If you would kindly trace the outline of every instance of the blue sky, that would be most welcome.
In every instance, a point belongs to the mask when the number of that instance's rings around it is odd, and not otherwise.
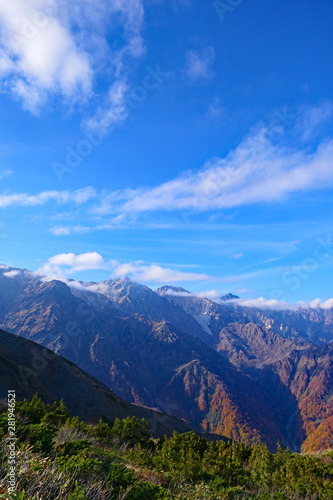
[[[333,4],[323,0],[221,1],[177,0],[75,0],[66,3],[61,0],[0,0],[0,179],[1,263],[86,280],[101,280],[123,273],[154,288],[167,282],[197,292],[211,290],[292,302],[332,298],[333,237],[332,216],[333,182],[333,81],[332,76],[333,36],[332,32]]]

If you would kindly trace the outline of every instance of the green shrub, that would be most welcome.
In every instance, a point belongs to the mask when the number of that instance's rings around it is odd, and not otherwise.
[[[110,426],[105,422],[101,419],[100,419],[97,425],[91,427],[90,432],[92,435],[102,440],[107,441],[108,441],[114,436],[115,432],[112,432],[112,430]]]
[[[137,445],[128,451],[127,451],[125,455],[126,459],[131,462],[144,467],[153,467],[154,462],[153,461],[152,452],[151,452],[145,448],[142,448],[141,445]]]
[[[62,455],[62,456],[66,456],[71,455],[71,456],[80,454],[82,451],[91,448],[92,444],[90,441],[86,440],[78,440],[76,441],[72,441],[64,443],[56,448],[56,451]]]
[[[109,473],[108,480],[109,484],[112,483],[121,488],[126,489],[137,481],[137,477],[133,471],[125,467],[125,465],[119,462],[116,462],[111,465],[111,469]]]
[[[167,470],[176,475],[189,480],[198,480],[203,477],[204,473],[202,466],[202,460],[208,448],[208,443],[204,438],[197,436],[194,432],[190,432],[181,435],[174,433],[172,438],[164,440],[164,441],[156,453],[154,459],[155,465],[160,466],[165,470]]]
[[[68,500],[87,500],[86,491],[86,489],[79,486],[77,480],[75,483],[75,488],[74,492],[69,494],[68,496]]]
[[[57,431],[55,427],[51,426],[46,426],[42,424],[27,424],[29,425],[19,426],[17,430],[17,436],[21,442],[28,441],[33,447],[33,451],[36,452],[48,453],[52,451],[53,439]]]
[[[35,394],[30,402],[26,399],[22,402],[17,403],[17,411],[22,415],[28,418],[31,423],[35,424],[39,424],[46,412],[46,408],[44,404],[37,394]]]
[[[126,499],[131,500],[163,500],[170,499],[170,493],[165,491],[162,487],[151,483],[147,481],[143,481],[135,484],[126,494]]]
[[[149,426],[148,422],[144,418],[140,421],[135,417],[128,417],[122,420],[116,418],[113,426],[111,430],[111,436],[125,443],[133,446],[139,444],[144,447],[149,445],[148,444],[151,439],[151,435],[149,431]]]
[[[100,460],[91,458],[87,454],[87,450],[83,450],[80,454],[76,455],[72,455],[59,457],[56,458],[56,464],[60,470],[65,472],[71,475],[75,473],[79,475],[83,475],[86,476],[90,474],[98,474],[100,470],[102,462]]]

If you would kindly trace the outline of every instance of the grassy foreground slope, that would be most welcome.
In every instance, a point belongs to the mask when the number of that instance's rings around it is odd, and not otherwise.
[[[240,444],[228,442],[209,442],[193,432],[152,440],[147,422],[135,418],[117,419],[111,427],[104,421],[91,425],[71,416],[63,402],[46,405],[35,395],[31,402],[25,401],[17,405],[16,442],[17,453],[16,460],[17,494],[13,495],[7,494],[8,468],[6,445],[8,418],[5,412],[0,417],[1,454],[0,469],[0,498],[36,500],[57,499],[80,500],[126,499],[131,500],[203,499],[284,500],[328,500],[333,499],[333,452],[315,455],[311,454],[301,455],[279,448],[276,454],[271,454],[265,446]]]

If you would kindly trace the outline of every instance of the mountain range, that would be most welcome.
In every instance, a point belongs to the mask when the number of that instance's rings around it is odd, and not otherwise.
[[[61,355],[99,381],[129,403],[154,408],[184,420],[200,432],[219,434],[229,438],[250,443],[259,440],[267,443],[270,449],[275,450],[278,440],[284,446],[296,451],[315,451],[333,446],[333,343],[333,309],[306,308],[282,311],[244,307],[235,295],[226,295],[215,300],[193,295],[184,289],[165,286],[154,291],[125,277],[98,283],[87,283],[55,280],[48,281],[31,272],[2,266],[0,270],[0,328],[40,344]],[[34,370],[38,372],[38,358]]]

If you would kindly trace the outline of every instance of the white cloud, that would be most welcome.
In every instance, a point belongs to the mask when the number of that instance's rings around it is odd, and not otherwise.
[[[107,265],[104,261],[102,256],[96,252],[86,253],[77,255],[73,253],[61,254],[56,255],[48,259],[47,263],[35,272],[41,276],[45,276],[51,278],[55,277],[58,279],[66,275],[70,275],[80,271],[106,269]]]
[[[102,108],[98,113],[100,121],[111,124],[124,118],[117,102],[115,89],[119,87],[134,67],[134,61],[139,60],[144,53],[144,45],[141,33],[144,17],[143,0],[73,0],[69,2],[62,0],[0,0],[0,79],[3,88],[22,101],[24,108],[36,114],[48,101],[50,97],[62,97],[66,103],[85,102],[96,104],[104,100],[103,94],[99,96],[97,88],[100,76],[108,79],[110,89],[107,108],[105,110],[105,118],[101,118]],[[109,41],[113,32],[117,32],[117,45]]]
[[[127,275],[133,278],[134,280],[142,282],[167,283],[173,283],[185,281],[201,281],[210,279],[209,275],[193,273],[182,272],[168,268],[164,268],[154,264],[146,265],[139,263],[124,263],[115,267],[114,274],[118,276],[123,276]]]
[[[87,188],[78,189],[70,194],[70,198],[77,204],[83,204],[87,202],[96,197],[97,193],[95,189],[91,187],[87,187]]]
[[[91,92],[92,84],[92,70],[86,53],[80,48],[71,32],[60,17],[60,13],[63,6],[59,2],[47,0],[13,0],[9,3],[5,0],[0,0],[1,46],[1,59],[8,61],[5,68],[6,82],[14,94],[21,98],[25,107],[31,111],[36,112],[48,93],[58,93],[66,97],[86,96]]]
[[[20,271],[18,270],[14,270],[7,272],[4,273],[2,274],[8,278],[13,278],[20,274]]]
[[[329,309],[333,308],[333,298],[326,300],[325,302],[321,303],[318,304],[320,308],[325,309]],[[320,300],[319,298],[318,300]]]
[[[188,78],[193,81],[204,80],[210,79],[215,75],[212,68],[215,60],[215,52],[213,47],[207,47],[207,48],[197,51],[192,50],[187,52],[186,57],[186,65],[185,72]]]
[[[72,253],[66,254],[60,254],[50,258],[48,262],[52,265],[61,266],[67,266],[71,268],[69,272],[74,272],[78,270],[99,269],[103,263],[103,259],[101,255],[96,252],[91,252],[93,253],[88,253],[76,255]]]
[[[77,205],[83,204],[96,197],[96,192],[93,188],[89,187],[73,191],[45,191],[35,195],[31,195],[24,193],[20,193],[4,194],[0,195],[0,208],[6,208],[10,206],[40,206],[52,201],[60,204],[73,203]]]

